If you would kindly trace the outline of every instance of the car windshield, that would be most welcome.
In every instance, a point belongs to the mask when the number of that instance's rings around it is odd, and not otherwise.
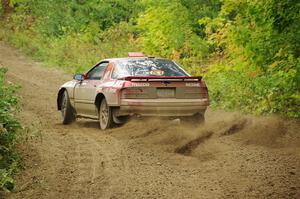
[[[120,60],[116,62],[116,65],[112,75],[112,78],[117,78],[129,76],[188,76],[188,74],[176,64],[172,61],[171,60],[155,59],[131,59],[127,60]]]

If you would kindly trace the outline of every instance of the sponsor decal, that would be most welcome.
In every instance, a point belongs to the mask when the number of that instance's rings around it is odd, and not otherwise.
[[[153,70],[151,70],[150,73],[152,75],[158,76],[162,76],[164,73],[164,71],[157,69]]]
[[[186,86],[189,87],[200,87],[200,83],[186,83]]]
[[[150,85],[150,83],[132,83],[131,86],[136,87],[149,87]]]

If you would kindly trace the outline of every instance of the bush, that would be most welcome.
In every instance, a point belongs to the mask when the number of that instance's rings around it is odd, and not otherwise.
[[[283,1],[273,0],[266,0],[242,1],[229,0],[224,2],[218,17],[214,19],[203,19],[199,22],[206,25],[206,32],[210,41],[216,46],[216,53],[222,54],[224,59],[220,65],[210,65],[209,71],[206,75],[214,103],[229,109],[237,108],[247,112],[260,114],[273,113],[278,113],[290,117],[300,118],[300,61],[299,52],[300,36],[299,15],[300,4],[292,0]]]
[[[19,158],[16,152],[15,153],[16,135],[17,131],[21,128],[20,124],[15,117],[16,109],[18,102],[18,98],[14,95],[17,88],[15,85],[5,83],[5,74],[8,70],[4,68],[0,68],[0,190],[8,191],[13,189],[13,181],[12,176],[15,172],[17,168]]]

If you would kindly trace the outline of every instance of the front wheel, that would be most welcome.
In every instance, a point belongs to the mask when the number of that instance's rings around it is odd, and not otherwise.
[[[102,100],[99,109],[99,120],[100,128],[103,130],[111,128],[113,125],[112,108],[108,106],[108,105],[105,98],[103,99]]]
[[[69,124],[75,120],[75,115],[72,107],[70,103],[69,97],[67,91],[64,91],[63,95],[62,96],[61,103],[61,107],[62,123],[65,124]]]

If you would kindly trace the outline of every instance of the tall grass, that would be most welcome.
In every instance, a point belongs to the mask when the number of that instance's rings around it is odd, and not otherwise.
[[[17,86],[6,82],[5,79],[5,74],[8,70],[6,68],[0,67],[0,190],[8,191],[12,190],[14,186],[14,182],[12,176],[16,172],[18,165],[19,157],[15,150],[15,146],[17,138],[17,131],[22,127],[18,121],[15,116],[18,104],[18,99],[15,95],[16,89],[17,91]]]

